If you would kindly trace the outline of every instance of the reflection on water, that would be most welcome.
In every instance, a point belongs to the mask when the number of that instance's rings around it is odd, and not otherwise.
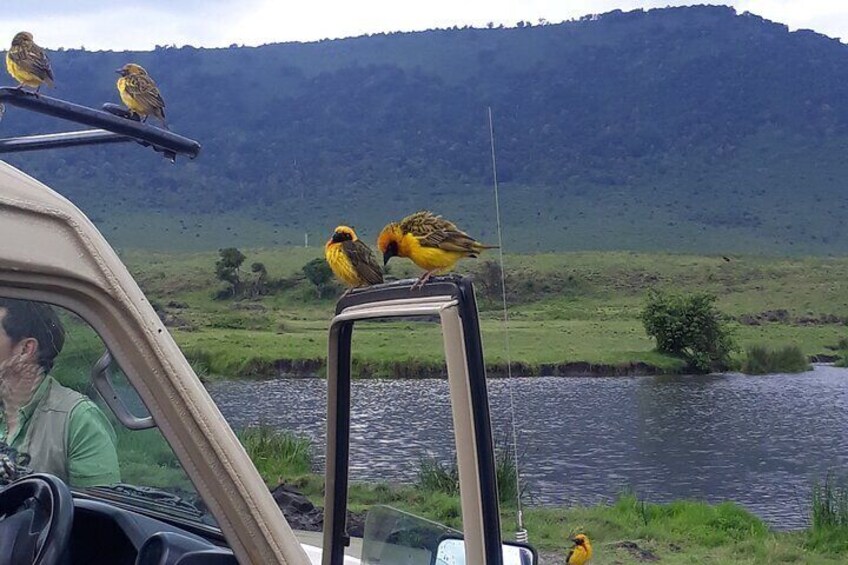
[[[807,523],[807,504],[811,482],[831,469],[848,471],[848,370],[819,366],[807,374],[760,377],[724,375],[706,377],[546,378],[514,380],[522,475],[538,502],[550,504],[591,504],[611,499],[621,488],[630,487],[648,500],[660,502],[681,498],[740,502],[778,528],[801,527]],[[420,457],[452,458],[453,448],[452,425],[446,380],[415,381],[356,381],[353,386],[352,475],[355,479],[414,480]],[[209,388],[227,419],[235,427],[261,422],[308,435],[316,442],[319,465],[323,456],[326,397],[325,381],[318,379],[219,383]],[[509,430],[509,381],[491,380],[489,386],[493,424],[499,437]]]

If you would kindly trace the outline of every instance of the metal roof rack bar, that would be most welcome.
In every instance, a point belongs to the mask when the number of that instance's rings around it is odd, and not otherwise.
[[[0,87],[0,107],[4,104],[75,122],[99,129],[28,136],[0,139],[0,153],[6,153],[63,147],[129,141],[134,141],[150,146],[173,160],[176,155],[185,155],[191,158],[197,157],[201,147],[198,142],[166,130],[113,114],[113,110],[103,111],[11,87]]]

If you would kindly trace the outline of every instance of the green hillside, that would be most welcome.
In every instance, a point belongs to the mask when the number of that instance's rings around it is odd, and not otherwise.
[[[152,152],[126,145],[19,155],[9,160],[78,202],[114,243],[122,247],[212,249],[225,245],[272,246],[322,241],[337,223],[352,223],[370,240],[386,221],[425,206],[446,215],[482,239],[495,238],[486,106],[494,108],[507,246],[513,251],[622,249],[783,254],[841,254],[848,251],[848,235],[844,229],[848,167],[848,46],[809,31],[789,32],[786,26],[723,7],[695,7],[612,13],[560,24],[499,29],[457,29],[375,35],[336,41],[211,49],[164,47],[144,53],[68,51],[51,53],[58,84],[53,95],[92,105],[117,101],[114,69],[128,61],[141,62],[160,83],[172,129],[201,141],[204,149],[198,160],[171,165]],[[0,135],[49,130],[59,124],[10,109],[0,126]]]

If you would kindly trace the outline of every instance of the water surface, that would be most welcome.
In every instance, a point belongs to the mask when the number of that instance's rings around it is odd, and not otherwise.
[[[551,377],[489,381],[489,393],[495,435],[505,438],[510,428],[510,388],[514,396],[522,478],[538,504],[590,504],[611,500],[623,487],[631,488],[650,501],[662,502],[682,498],[739,502],[778,528],[804,527],[808,520],[807,503],[812,482],[830,469],[848,470],[848,370],[816,365],[814,371],[796,375],[749,376],[733,374],[702,377]],[[352,393],[351,475],[356,480],[414,481],[421,457],[452,458],[454,449],[447,382],[442,380],[355,380]],[[263,423],[309,436],[316,445],[316,465],[322,466],[327,384],[321,379],[284,379],[258,382],[228,382],[211,385],[209,389],[228,421],[235,427]]]

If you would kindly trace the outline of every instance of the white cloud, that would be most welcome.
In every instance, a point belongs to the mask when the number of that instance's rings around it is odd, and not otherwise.
[[[428,2],[396,0],[315,0],[304,2],[282,2],[278,0],[148,0],[123,5],[92,0],[14,1],[4,3],[4,17],[0,23],[0,44],[6,43],[18,30],[32,31],[39,43],[49,48],[84,46],[88,49],[150,49],[159,44],[207,46],[226,46],[233,43],[251,45],[287,41],[304,41],[352,36],[383,31],[410,31],[458,25],[484,26],[489,21],[510,26],[521,20],[536,22],[541,18],[554,22],[617,9],[627,10],[691,4],[687,2],[641,0],[432,0]],[[739,0],[730,2],[739,12],[748,11],[788,25],[791,29],[810,28],[833,37],[848,37],[848,3],[841,0]]]

